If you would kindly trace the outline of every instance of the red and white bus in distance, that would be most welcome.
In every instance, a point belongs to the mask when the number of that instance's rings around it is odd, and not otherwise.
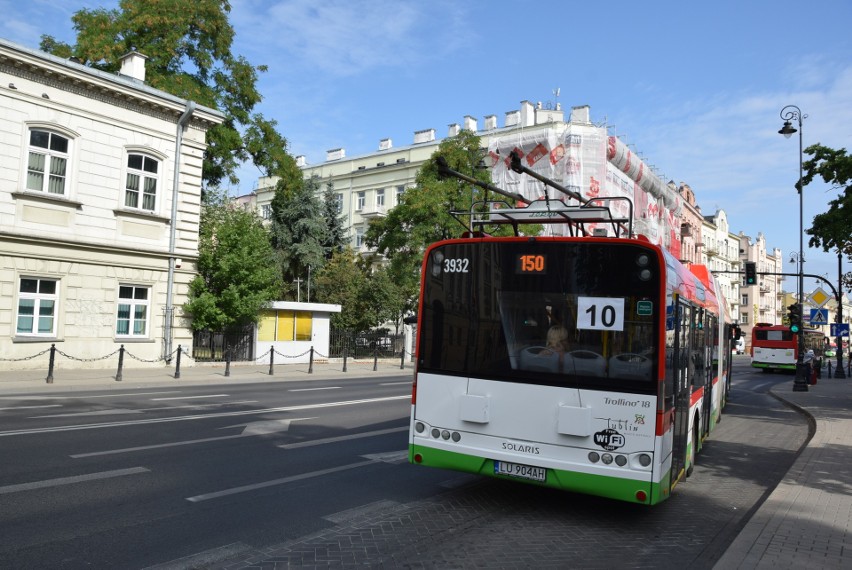
[[[799,356],[798,351],[798,336],[787,325],[774,325],[767,323],[757,323],[752,330],[751,354],[753,367],[762,369],[765,373],[777,370],[795,370]],[[826,337],[821,331],[813,329],[802,329],[804,350],[813,350],[820,366],[822,365],[822,358],[826,344]]]
[[[690,271],[667,251],[643,238],[595,237],[498,237],[478,236],[443,241],[428,247],[423,264],[409,442],[409,459],[412,463],[526,482],[637,503],[654,504],[666,499],[679,480],[690,473],[699,447],[719,419],[731,377],[731,322],[712,276],[703,266]],[[569,216],[582,209],[551,199],[547,211]]]

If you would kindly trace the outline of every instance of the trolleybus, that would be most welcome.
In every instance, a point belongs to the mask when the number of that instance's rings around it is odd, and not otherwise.
[[[566,237],[491,237],[479,233],[435,243],[427,249],[423,262],[409,440],[410,463],[502,478],[649,505],[666,500],[678,482],[691,473],[699,447],[719,419],[730,381],[732,331],[725,303],[711,274],[703,266],[691,271],[665,249],[632,232],[632,219],[614,217],[607,206],[569,206],[560,200],[544,200],[521,207],[484,208],[488,214],[469,213],[471,229],[494,223],[521,224],[559,221],[579,230]],[[583,224],[608,224],[610,237],[588,235]]]
[[[777,370],[795,370],[799,358],[798,349],[798,334],[791,331],[790,327],[785,325],[774,325],[767,323],[757,323],[752,330],[751,354],[753,367],[762,369],[765,373]],[[826,336],[818,329],[802,329],[804,351],[813,350],[819,366],[821,367],[826,343]]]
[[[641,237],[489,237],[481,235],[435,243],[424,253],[408,455],[411,463],[509,479],[644,504],[656,504],[668,498],[675,485],[691,472],[700,444],[717,423],[729,388],[731,352],[730,320],[713,278],[703,269],[703,279],[685,267],[666,250]],[[549,200],[548,215],[615,221],[598,208],[565,206],[561,201]],[[502,208],[500,216],[521,224],[534,204],[522,209]],[[565,338],[562,347],[548,342],[548,332],[556,330]]]

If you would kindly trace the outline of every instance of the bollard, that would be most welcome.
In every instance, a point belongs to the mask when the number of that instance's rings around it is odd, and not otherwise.
[[[268,375],[272,376],[273,375],[273,371],[274,355],[275,351],[273,347],[270,350],[270,358]]]
[[[46,383],[52,384],[54,380],[53,377],[55,358],[55,344],[52,344],[50,350],[48,375],[46,379]]]
[[[831,378],[832,376],[832,363],[830,359],[827,364],[828,370],[827,369],[828,377]]]
[[[405,357],[405,351],[404,344],[401,350],[401,352],[400,369],[403,370],[404,369]]]
[[[180,376],[180,368],[182,349],[181,345],[179,345],[177,349],[176,364],[174,378],[179,380]]]
[[[378,346],[377,342],[374,346],[374,362],[373,371],[376,371],[377,369],[378,350]]]
[[[117,373],[115,377],[115,381],[122,381],[122,373],[124,354],[125,349],[122,343],[119,350],[119,357]]]
[[[229,346],[226,350],[226,360],[225,377],[229,377],[230,375],[231,353],[230,347]]]
[[[309,362],[309,366],[308,373],[311,374],[313,373],[313,368],[314,352],[314,348],[315,347],[311,346],[310,351]]]
[[[343,349],[343,367],[342,371],[347,373],[347,360],[348,352],[347,348],[349,343],[345,343]]]

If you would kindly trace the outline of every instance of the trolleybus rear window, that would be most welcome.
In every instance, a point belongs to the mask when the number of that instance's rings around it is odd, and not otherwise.
[[[656,253],[637,244],[613,243],[540,240],[450,243],[433,249],[428,256],[424,277],[418,369],[450,374],[549,384],[586,384],[609,388],[619,385],[641,390],[652,389],[652,379],[656,378],[657,330],[660,314],[660,267]]]

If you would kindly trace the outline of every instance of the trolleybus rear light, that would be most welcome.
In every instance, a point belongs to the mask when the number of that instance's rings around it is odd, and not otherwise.
[[[610,465],[613,461],[613,456],[608,453],[604,453],[601,458],[602,462],[606,465]]]
[[[426,425],[421,422],[416,422],[415,425],[415,430],[417,433],[421,433],[425,430],[425,426]]]
[[[415,454],[413,458],[415,463],[422,463],[422,461],[423,459],[421,454],[417,453],[418,454]]]
[[[638,458],[639,464],[643,467],[647,467],[650,465],[652,460],[650,455],[645,453],[641,453],[643,454],[639,454]]]
[[[638,501],[644,503],[647,501],[647,495],[645,491],[640,490],[636,492],[635,496],[637,500]]]
[[[436,428],[431,429],[431,433],[432,437],[436,439],[440,437],[440,430]]]
[[[450,438],[450,432],[447,430],[443,430],[441,434],[442,439],[447,440]]]
[[[452,440],[455,442],[459,442],[461,438],[461,437],[460,433],[456,432],[453,432],[452,435]]]
[[[588,458],[590,462],[595,463],[597,463],[600,459],[600,454],[596,452],[593,451],[588,454]]]
[[[615,461],[618,466],[624,467],[627,463],[627,458],[623,455],[618,455],[615,457]]]

